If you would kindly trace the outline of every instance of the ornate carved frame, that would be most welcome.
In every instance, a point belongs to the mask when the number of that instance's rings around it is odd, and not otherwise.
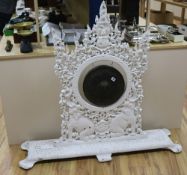
[[[43,160],[56,159],[93,155],[96,155],[99,161],[106,161],[111,160],[111,154],[115,153],[150,149],[167,148],[175,152],[181,152],[181,146],[172,142],[168,137],[169,131],[165,129],[157,130],[142,131],[141,120],[141,105],[143,97],[143,88],[141,84],[142,77],[148,65],[147,52],[149,48],[149,31],[145,32],[137,42],[134,47],[130,47],[127,42],[123,42],[123,37],[126,31],[120,32],[118,29],[118,24],[112,28],[104,0],[100,8],[100,18],[96,17],[96,23],[92,30],[88,25],[82,45],[75,39],[75,48],[72,52],[64,44],[54,33],[54,45],[56,53],[56,58],[55,71],[59,78],[61,84],[60,103],[62,121],[61,126],[61,138],[52,140],[26,142],[22,144],[22,149],[28,150],[28,157],[24,160],[20,162],[20,167],[27,169],[31,168],[35,162]],[[92,69],[100,65],[108,65],[118,70],[122,75],[126,83],[126,88],[125,92],[122,96],[115,104],[105,107],[98,107],[92,104],[85,99],[84,95],[81,91],[80,85],[83,81],[86,74]]]

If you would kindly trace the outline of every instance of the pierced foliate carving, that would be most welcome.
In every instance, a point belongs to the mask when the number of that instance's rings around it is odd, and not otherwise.
[[[56,58],[55,71],[59,78],[61,83],[60,104],[62,121],[61,126],[61,138],[48,140],[36,141],[29,141],[22,144],[22,149],[28,151],[28,156],[23,160],[19,162],[20,167],[27,169],[31,168],[36,162],[44,160],[70,158],[95,155],[100,162],[111,160],[112,153],[117,153],[150,149],[157,149],[162,148],[169,149],[174,152],[179,152],[183,149],[181,146],[172,142],[168,136],[170,134],[168,130],[164,129],[160,130],[148,130],[142,132],[141,121],[141,104],[143,96],[143,89],[141,84],[142,76],[147,67],[147,51],[149,47],[148,40],[148,33],[144,33],[141,39],[136,43],[135,47],[131,47],[126,43],[122,42],[125,31],[121,33],[117,27],[112,28],[107,14],[105,2],[103,2],[100,9],[100,17],[96,17],[96,23],[92,30],[88,27],[83,44],[79,44],[77,40],[75,43],[75,50],[71,51],[54,34],[54,43],[56,54]],[[123,77],[126,84],[125,92],[119,100],[110,106],[100,107],[92,105],[81,93],[82,80],[90,70],[101,65],[105,65],[110,66],[118,70]],[[115,78],[111,77],[113,82]]]
[[[134,47],[130,47],[128,43],[122,42],[125,31],[121,32],[118,29],[118,23],[113,29],[108,15],[106,5],[103,0],[100,9],[100,13],[99,17],[96,17],[96,22],[92,30],[88,25],[82,45],[75,39],[75,49],[71,51],[64,44],[64,43],[57,38],[54,32],[54,42],[56,57],[55,71],[59,78],[61,83],[60,103],[62,122],[62,127],[61,132],[63,140],[74,138],[75,139],[89,138],[109,138],[117,134],[117,135],[136,134],[141,134],[141,104],[143,96],[143,89],[141,83],[141,79],[143,74],[147,68],[147,51],[149,47],[148,32],[143,34],[140,40],[138,40]],[[89,60],[93,60],[92,62],[94,65],[94,58],[101,57],[99,60],[107,60],[109,56],[113,57],[112,63],[113,61],[116,65],[120,61],[128,67],[128,70],[123,70],[127,75],[127,83],[129,80],[129,92],[125,91],[126,95],[119,105],[114,108],[106,108],[102,110],[95,110],[88,107],[91,104],[81,103],[75,92],[75,88],[73,88],[74,78],[78,72],[82,71],[81,67],[85,62],[89,62]],[[75,122],[76,120],[77,126],[71,127]],[[81,130],[85,128],[85,131]]]

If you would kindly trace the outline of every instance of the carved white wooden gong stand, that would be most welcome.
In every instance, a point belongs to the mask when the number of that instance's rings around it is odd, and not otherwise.
[[[104,1],[100,8],[100,18],[96,17],[96,23],[92,30],[88,27],[84,40],[82,45],[75,41],[75,50],[70,52],[63,42],[54,36],[56,55],[55,71],[59,78],[61,83],[60,104],[62,113],[61,134],[61,138],[52,140],[34,141],[28,141],[22,144],[21,148],[28,151],[28,155],[26,159],[22,160],[19,164],[22,168],[27,169],[31,168],[36,162],[44,160],[60,159],[95,155],[100,162],[108,161],[112,159],[111,157],[112,153],[117,153],[143,150],[147,150],[163,148],[172,150],[174,152],[179,152],[183,149],[181,146],[172,142],[168,136],[171,133],[166,129],[162,129],[142,131],[141,120],[141,104],[143,97],[143,89],[141,84],[142,76],[146,69],[148,64],[147,53],[149,47],[148,32],[145,32],[140,40],[136,43],[135,47],[131,47],[126,43],[122,41],[125,31],[121,33],[116,26],[113,30],[110,21]],[[111,105],[105,107],[101,107],[94,105],[87,100],[82,89],[82,85],[85,77],[90,70],[101,65],[108,65],[118,70],[123,77],[126,84],[125,91],[118,101]],[[111,81],[115,81],[115,77],[112,77]]]

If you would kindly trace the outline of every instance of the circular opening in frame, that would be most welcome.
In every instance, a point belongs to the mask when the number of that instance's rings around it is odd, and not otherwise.
[[[123,103],[130,91],[131,85],[131,74],[127,64],[118,58],[114,56],[108,55],[100,55],[91,58],[79,66],[77,70],[73,79],[73,91],[75,96],[79,103],[89,110],[94,111],[107,111],[111,110],[115,108]]]
[[[86,74],[81,87],[83,92],[84,96],[89,103],[98,107],[106,107],[111,105],[117,102],[121,97],[125,91],[126,87],[124,79],[121,73],[116,69],[110,66],[106,65],[101,65],[92,69]]]

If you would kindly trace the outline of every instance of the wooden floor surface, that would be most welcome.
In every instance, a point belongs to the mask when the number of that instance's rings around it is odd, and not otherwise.
[[[166,150],[162,150],[156,151],[145,152],[129,153],[121,155],[113,155],[113,159],[111,162],[103,163],[98,162],[95,157],[76,159],[63,160],[53,161],[48,161],[36,164],[32,169],[28,170],[24,170],[18,167],[18,162],[26,157],[26,152],[22,151],[19,145],[14,145],[9,148],[7,141],[4,121],[4,117],[2,113],[0,107],[0,175],[187,175],[187,138],[186,140],[187,132],[187,109],[187,99],[184,109],[185,116],[182,121],[181,129],[175,129],[171,130],[172,136],[173,141],[180,143],[183,147],[182,153],[176,154]]]

